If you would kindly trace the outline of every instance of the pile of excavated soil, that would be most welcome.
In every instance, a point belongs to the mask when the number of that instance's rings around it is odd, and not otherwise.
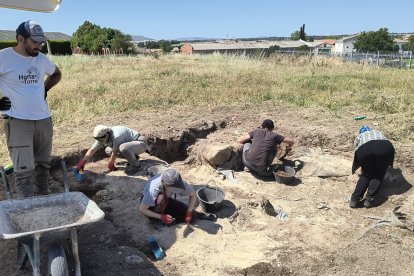
[[[61,205],[57,206],[44,206],[31,209],[20,210],[20,211],[9,213],[11,221],[15,227],[17,233],[27,232],[50,228],[62,226],[74,223],[78,221],[83,215],[83,211],[81,207],[76,205]]]

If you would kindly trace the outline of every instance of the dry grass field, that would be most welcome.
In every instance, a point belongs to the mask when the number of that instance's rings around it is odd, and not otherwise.
[[[195,221],[193,231],[187,238],[183,234],[185,226],[179,225],[158,229],[137,211],[138,200],[146,180],[145,172],[132,176],[124,175],[122,158],[118,158],[120,170],[112,173],[106,170],[107,159],[103,156],[88,164],[85,172],[88,182],[81,187],[70,177],[75,189],[86,191],[107,214],[104,221],[79,229],[80,251],[83,275],[403,275],[411,275],[414,270],[413,237],[414,212],[412,184],[414,163],[413,159],[414,71],[346,63],[341,60],[312,57],[276,56],[268,59],[215,54],[186,56],[181,55],[121,57],[93,57],[85,56],[51,57],[63,73],[62,81],[49,92],[48,100],[52,111],[54,124],[54,159],[65,158],[72,167],[93,141],[92,130],[96,124],[125,125],[165,142],[163,155],[197,188],[211,180],[226,191],[226,205],[219,213],[217,222]],[[277,131],[295,139],[294,154],[287,159],[305,162],[295,185],[284,185],[254,178],[249,172],[236,171],[234,177],[242,182],[235,184],[220,178],[213,167],[205,163],[184,164],[181,156],[175,156],[174,145],[182,147],[182,135],[212,124],[220,126],[204,134],[183,149],[191,156],[190,148],[206,144],[234,145],[239,136],[257,126],[265,117],[276,120]],[[367,124],[384,132],[393,142],[397,150],[395,167],[387,175],[381,195],[382,205],[371,209],[349,209],[347,201],[358,179],[351,172],[353,138],[361,124]],[[0,242],[0,268],[0,275],[12,275],[17,272],[14,258],[5,257],[15,253],[15,245],[12,241]],[[148,235],[155,235],[168,254],[162,261],[154,261],[146,243]],[[267,213],[267,201],[289,213],[289,220],[283,221]],[[62,191],[61,174],[54,169],[50,183],[53,193]],[[9,162],[3,133],[0,145],[0,163]],[[160,161],[157,156],[143,155],[141,161],[145,166]],[[357,115],[368,116],[364,121],[354,121]],[[16,275],[30,275],[29,267]],[[4,189],[0,186],[0,200]]]
[[[140,56],[134,57],[100,57],[78,56],[52,57],[53,61],[60,67],[64,75],[62,81],[51,92],[48,100],[53,113],[54,124],[58,128],[63,125],[79,125],[100,116],[111,116],[133,111],[160,111],[173,110],[177,108],[212,110],[223,107],[236,107],[247,108],[263,104],[279,107],[306,108],[319,107],[332,111],[334,117],[351,117],[355,114],[361,114],[373,117],[383,117],[381,121],[382,128],[386,133],[389,126],[394,130],[387,134],[395,140],[402,141],[412,140],[414,128],[410,119],[413,114],[414,73],[409,70],[389,69],[346,63],[339,59],[328,59],[321,57],[309,57],[279,56],[269,59],[258,59],[239,56],[218,55],[193,56],[169,55],[158,58]],[[1,160],[5,160],[3,153]]]

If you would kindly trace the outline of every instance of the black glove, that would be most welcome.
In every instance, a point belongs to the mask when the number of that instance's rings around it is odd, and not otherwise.
[[[0,100],[0,109],[1,111],[5,111],[10,110],[11,106],[11,102],[9,98],[5,97],[2,97]]]

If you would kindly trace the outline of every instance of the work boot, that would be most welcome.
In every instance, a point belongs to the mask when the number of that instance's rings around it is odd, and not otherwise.
[[[125,172],[127,175],[131,175],[141,170],[141,165],[137,166],[130,165],[125,168]]]
[[[361,199],[362,198],[356,199],[355,200],[352,196],[349,201],[349,207],[352,208],[356,208],[358,204]]]
[[[366,196],[365,199],[364,203],[364,207],[369,208],[373,207],[374,205],[374,200],[376,199],[369,196]]]

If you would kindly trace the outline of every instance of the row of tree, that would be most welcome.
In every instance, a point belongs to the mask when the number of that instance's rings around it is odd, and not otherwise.
[[[85,21],[76,31],[73,35],[71,42],[72,48],[79,48],[84,52],[88,53],[95,52],[100,52],[104,48],[109,48],[110,50],[117,51],[121,49],[124,54],[128,54],[136,52],[131,36],[124,34],[118,30],[110,28],[103,28],[88,21]],[[148,49],[160,49],[166,53],[171,51],[175,45],[180,45],[180,42],[176,40],[161,40],[157,41],[150,41],[140,42],[137,46]]]
[[[162,49],[164,48],[165,50],[170,49],[175,45],[180,45],[180,41],[174,40],[162,40],[156,41],[153,40],[149,41],[139,42],[138,45],[139,47],[149,49]]]

